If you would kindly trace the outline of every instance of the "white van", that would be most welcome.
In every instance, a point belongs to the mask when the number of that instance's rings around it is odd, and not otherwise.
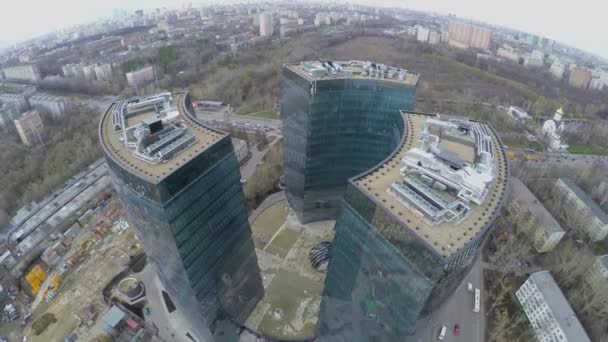
[[[439,340],[443,340],[445,338],[447,331],[447,327],[445,326],[443,326],[440,331],[438,338]]]

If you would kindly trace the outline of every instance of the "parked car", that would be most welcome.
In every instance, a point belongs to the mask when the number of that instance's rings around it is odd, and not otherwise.
[[[440,330],[438,337],[439,340],[443,340],[445,338],[447,331],[447,327],[445,326],[443,326]]]
[[[455,324],[453,330],[453,332],[455,336],[459,336],[460,334],[460,328],[459,324]]]

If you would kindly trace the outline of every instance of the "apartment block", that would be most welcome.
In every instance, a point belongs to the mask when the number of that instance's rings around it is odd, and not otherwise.
[[[541,271],[532,274],[516,292],[515,295],[521,306],[533,329],[538,341],[543,342],[592,342],[576,316],[570,305],[552,276],[549,271]]]
[[[23,144],[27,146],[32,146],[37,144],[42,143],[43,124],[39,114],[37,110],[30,110],[30,111],[23,113],[20,118],[14,120],[15,126]]]
[[[518,178],[512,178],[511,182],[512,196],[509,211],[519,218],[524,218],[523,220],[530,230],[529,235],[532,238],[535,249],[540,253],[544,253],[553,250],[565,234],[565,232],[560,225],[528,188]]]
[[[608,234],[608,216],[601,207],[570,178],[559,178],[555,183],[555,189],[564,202],[562,205],[568,205],[577,212],[577,218],[578,224],[592,241],[599,241],[604,239]]]

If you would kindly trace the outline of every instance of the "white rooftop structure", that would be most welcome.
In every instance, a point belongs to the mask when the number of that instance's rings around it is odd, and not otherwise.
[[[566,150],[569,146],[561,143],[561,134],[565,128],[563,121],[561,121],[563,114],[562,108],[559,108],[555,113],[553,119],[546,120],[543,125],[542,130],[544,136],[548,137],[549,141],[549,150]]]
[[[437,119],[433,118],[426,119],[420,134],[419,146],[406,151],[402,157],[400,172],[403,179],[392,184],[390,191],[397,197],[407,202],[422,212],[434,224],[445,222],[458,222],[465,218],[470,210],[470,201],[481,206],[488,192],[488,185],[494,178],[492,140],[485,126],[481,123],[441,116]]]

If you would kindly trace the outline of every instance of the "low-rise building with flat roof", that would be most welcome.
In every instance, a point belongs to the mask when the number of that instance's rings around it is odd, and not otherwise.
[[[527,187],[518,178],[512,178],[511,183],[512,195],[511,202],[509,209],[511,213],[520,217],[525,217],[526,224],[530,225],[530,235],[533,240],[533,244],[536,250],[540,253],[544,253],[553,249],[559,242],[565,233],[561,226]]]
[[[29,102],[31,107],[35,108],[40,111],[49,113],[54,117],[59,117],[63,115],[69,107],[69,103],[65,97],[58,96],[44,93],[36,93],[29,97]]]
[[[28,65],[23,65],[5,68],[2,70],[7,80],[11,80],[31,82],[36,83],[41,80],[40,72],[37,65],[33,64]]]
[[[600,206],[583,190],[570,178],[564,177],[558,179],[555,183],[555,187],[564,202],[578,212],[577,219],[580,226],[592,241],[599,241],[604,239],[608,234],[608,216]]]
[[[125,74],[128,85],[136,88],[146,84],[154,80],[155,78],[155,73],[154,66],[149,66],[142,68]]]
[[[533,329],[538,341],[543,342],[592,342],[557,284],[551,275],[549,271],[541,271],[532,274],[516,292],[515,294]]]
[[[234,138],[232,138],[232,142],[237,159],[240,163],[247,157],[248,153],[248,149],[246,141],[240,139]]]
[[[587,281],[605,291],[608,298],[608,254],[604,255],[598,256],[592,266],[587,273]]]

